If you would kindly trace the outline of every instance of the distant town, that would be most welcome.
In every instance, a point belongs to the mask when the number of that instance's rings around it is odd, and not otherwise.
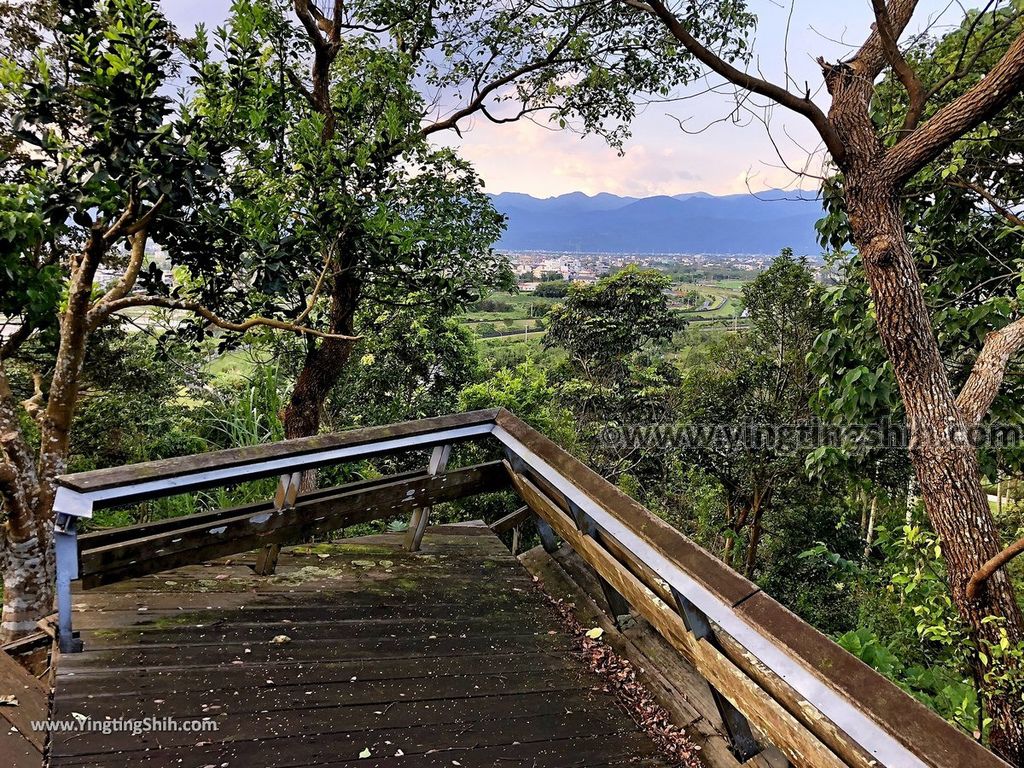
[[[763,254],[634,254],[610,253],[563,253],[548,251],[519,251],[505,253],[518,277],[520,291],[533,292],[544,279],[560,279],[571,282],[594,283],[601,277],[631,264],[664,271],[684,282],[695,282],[733,278],[751,278],[769,265],[775,255]],[[814,264],[812,268],[821,280],[824,269],[822,265]]]

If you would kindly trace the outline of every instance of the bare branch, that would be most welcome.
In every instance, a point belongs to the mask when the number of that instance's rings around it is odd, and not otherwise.
[[[256,327],[268,327],[317,338],[354,341],[363,337],[330,333],[321,331],[291,322],[266,317],[253,317],[241,322],[234,322],[220,317],[212,311],[197,302],[173,299],[159,296],[137,295],[128,297],[102,305],[102,314],[97,316],[100,320],[112,314],[134,307],[155,307],[189,312],[198,315],[216,327],[233,332],[244,332]]]
[[[968,582],[966,592],[968,599],[975,599],[984,583],[1000,568],[1017,556],[1024,553],[1024,537],[1007,547],[984,563],[972,576]]]
[[[544,69],[554,63],[572,39],[573,31],[569,30],[552,48],[548,54],[541,59],[525,64],[477,89],[475,94],[465,106],[455,111],[448,117],[422,127],[419,134],[425,137],[437,132],[450,129],[457,129],[459,121],[481,110],[485,105],[487,97],[495,91],[525,75]]]
[[[997,331],[990,332],[987,336],[970,374],[959,394],[956,402],[968,425],[972,426],[977,425],[989,410],[997,395],[1002,384],[1008,364],[1011,358],[1024,348],[1024,317]]]
[[[901,184],[938,156],[955,141],[1002,110],[1024,87],[1024,33],[1020,33],[1001,59],[977,84],[938,112],[887,153],[883,161],[883,168],[893,183]]]
[[[807,96],[799,96],[778,85],[754,76],[731,65],[698,41],[661,0],[650,0],[646,5],[649,13],[657,17],[694,57],[714,72],[735,85],[766,97],[791,110],[806,117],[818,131],[836,163],[841,164],[845,157],[845,147],[824,112]],[[634,7],[641,7],[627,0],[621,1]]]
[[[984,16],[990,7],[996,4],[997,0],[991,0],[987,6],[976,16],[964,38],[963,44],[955,66],[950,72],[931,87],[927,96],[928,101],[949,84],[963,78],[973,71],[974,67],[984,54],[991,50],[987,47],[1001,35],[1012,28],[1017,17],[1013,15],[1008,16],[1002,25],[994,23],[992,29],[978,44],[970,59],[966,58],[970,41],[979,22]]]

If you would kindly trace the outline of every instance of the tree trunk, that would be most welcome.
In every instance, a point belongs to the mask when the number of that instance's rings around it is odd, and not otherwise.
[[[762,532],[762,515],[763,511],[759,506],[755,511],[751,520],[748,545],[745,558],[744,571],[744,576],[749,579],[753,579],[757,559],[757,555]]]
[[[873,544],[874,532],[876,524],[877,509],[878,503],[878,496],[876,492],[872,497],[868,517],[868,521],[865,536],[864,556],[867,557],[870,553]]]
[[[0,622],[0,643],[5,643],[37,630],[36,621],[52,612],[53,606],[55,575],[53,571],[52,544],[44,526],[40,526],[40,531],[19,542],[7,537],[0,557],[3,567],[3,610]]]
[[[999,616],[1012,644],[1024,643],[1024,618],[1005,570],[996,574],[976,601],[966,598],[966,586],[972,575],[1001,549],[1001,539],[983,489],[976,451],[944,368],[894,190],[868,170],[847,173],[847,202],[853,238],[861,255],[876,307],[878,332],[894,370],[907,415],[911,439],[911,456],[920,493],[932,525],[941,540],[952,597],[962,618],[970,625],[980,645],[999,645],[998,623],[984,623],[985,617]],[[995,692],[986,697],[992,722],[991,747],[1014,765],[1024,765],[1024,721],[1020,713],[1021,703],[1011,695]]]
[[[102,225],[96,223],[71,275],[67,305],[60,319],[60,338],[45,408],[40,419],[40,446],[37,466],[30,467],[24,456],[17,462],[16,478],[9,485],[5,503],[9,517],[2,530],[3,612],[0,621],[0,640],[10,640],[34,630],[36,621],[52,611],[56,570],[52,536],[52,507],[56,489],[56,478],[65,471],[70,443],[70,429],[76,406],[80,379],[89,333],[87,318],[96,271],[108,248]],[[11,395],[5,381],[0,396],[10,401]],[[25,452],[24,441],[20,435],[16,440]]]
[[[1000,623],[1014,645],[1024,642],[1024,618],[1005,570],[997,574],[976,601],[966,597],[966,585],[978,568],[1001,549],[1001,540],[983,488],[976,451],[969,438],[968,425],[958,406],[941,357],[899,204],[900,180],[889,177],[883,160],[886,151],[871,119],[872,78],[860,76],[852,67],[842,64],[822,67],[832,99],[828,117],[845,151],[840,163],[844,178],[844,196],[852,239],[860,254],[874,303],[879,336],[895,375],[908,420],[911,459],[920,494],[935,533],[940,537],[952,599],[980,646],[998,645]],[[1024,724],[1019,697],[991,689],[985,698],[993,722],[989,737],[992,749],[1014,765],[1024,766]],[[1001,617],[1001,622],[984,622],[990,616]],[[974,669],[979,677],[987,670]]]
[[[725,535],[722,550],[722,560],[728,564],[731,560],[731,556],[734,540],[734,535]],[[732,529],[734,514],[734,506],[731,497],[727,497],[726,502],[726,510],[725,519],[727,531]]]
[[[339,380],[352,352],[354,341],[328,338],[309,348],[302,368],[295,382],[289,403],[284,412],[284,424],[285,434],[288,439],[315,435],[319,430],[324,406],[329,393]],[[358,282],[344,275],[343,269],[333,279],[331,297],[330,324],[329,332],[350,336],[354,334],[354,316],[358,305],[360,290]],[[304,478],[303,486],[308,486]]]

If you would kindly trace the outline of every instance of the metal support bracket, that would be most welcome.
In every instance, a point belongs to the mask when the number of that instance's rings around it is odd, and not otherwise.
[[[79,577],[79,554],[77,538],[77,517],[63,513],[58,513],[54,524],[56,568],[56,588],[58,608],[58,642],[61,653],[77,653],[82,651],[83,645],[72,625],[72,611],[71,582]]]
[[[409,524],[406,536],[406,546],[409,552],[416,552],[420,550],[422,539],[429,521],[431,507],[427,506],[414,509]],[[452,449],[451,444],[444,444],[434,447],[428,464],[427,475],[432,476],[445,473]]]
[[[764,750],[752,734],[748,720],[716,689],[708,683],[714,702],[723,722],[730,744],[730,748],[739,763],[744,763]],[[690,601],[673,587],[671,589],[677,603],[678,609],[688,630],[699,640],[704,640],[717,649],[721,650],[707,616]]]

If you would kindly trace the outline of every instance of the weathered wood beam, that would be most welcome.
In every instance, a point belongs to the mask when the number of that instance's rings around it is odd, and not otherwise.
[[[391,518],[406,514],[411,508],[509,487],[508,475],[500,462],[461,468],[437,477],[422,477],[386,482],[353,490],[340,487],[335,494],[298,502],[293,508],[275,511],[269,503],[260,511],[248,511],[242,515],[185,527],[84,550],[80,554],[80,575],[85,588],[255,549],[263,545],[296,541],[358,523]]]
[[[49,689],[31,674],[6,652],[0,650],[0,696],[14,696],[18,704],[0,706],[0,727],[15,728],[40,754],[40,760],[45,746],[46,732],[32,728],[32,721],[42,721],[47,718]]]
[[[512,478],[518,492],[537,514],[545,518],[562,538],[566,541],[605,579],[624,595],[634,608],[710,682],[764,732],[772,734],[777,747],[800,765],[829,766],[839,767],[845,764],[810,732],[711,645],[688,630],[681,616],[656,596],[594,539],[577,530],[574,521],[525,477],[518,475]]]
[[[499,535],[503,534],[530,519],[534,515],[528,505],[524,505],[513,512],[497,520],[490,525],[490,529],[494,534]]]
[[[656,596],[595,540],[577,530],[575,523],[534,485],[526,478],[518,474],[513,477],[513,483],[520,495],[533,510],[549,522],[559,535],[573,547],[600,575],[616,588],[653,627],[694,666],[703,677],[765,734],[769,734],[774,745],[796,764],[826,768],[848,768],[846,764],[813,734],[715,648],[689,631],[680,615]]]
[[[408,551],[413,552],[419,551],[424,533],[428,524],[431,510],[431,506],[424,506],[415,508],[409,522],[406,539],[406,547]],[[433,450],[427,468],[427,475],[432,477],[445,472],[452,448],[450,444],[436,446]]]
[[[744,763],[761,752],[762,748],[757,742],[751,731],[748,720],[718,690],[710,686],[713,700],[729,739],[731,749],[739,762]],[[717,640],[714,630],[706,615],[683,595],[673,589],[673,601],[687,628],[691,632],[699,639],[704,640],[720,651],[721,647]]]
[[[58,497],[55,503],[56,510],[87,518],[96,509],[212,487],[328,465],[358,458],[366,458],[433,447],[437,445],[481,438],[490,432],[496,411],[486,410],[283,441],[271,444],[232,449],[69,475],[58,477]]]
[[[814,732],[843,753],[851,765],[893,765],[938,768],[959,768],[964,765],[1006,768],[1006,764],[975,741],[953,727],[743,578],[564,450],[504,409],[498,413],[493,434],[506,450],[524,457],[532,478],[538,474],[592,512],[604,532],[616,538],[662,580],[682,589],[717,625],[724,652],[734,659],[735,665],[765,680],[785,680],[780,690],[790,690],[793,705],[807,711],[806,720],[815,722]],[[870,752],[869,763],[860,758]]]
[[[217,521],[249,514],[255,514],[273,508],[271,503],[264,501],[249,504],[222,508],[201,513],[120,527],[96,530],[78,535],[81,550],[97,548],[196,525],[212,524]],[[340,486],[333,486],[306,492],[303,496],[303,501],[308,502],[336,495],[340,492],[376,487],[384,483],[426,477],[424,470],[415,470],[380,478],[356,481]]]
[[[855,768],[878,768],[878,762],[843,730],[817,710],[809,706],[807,701],[782,678],[755,658],[740,644],[720,627],[714,626],[715,635],[720,650],[725,656],[776,700],[792,715],[814,733],[849,765]],[[675,595],[674,590],[646,565],[642,563],[612,537],[606,535],[603,540],[604,547],[649,589],[668,605],[674,605]]]
[[[273,507],[277,511],[294,507],[301,485],[303,476],[303,472],[294,472],[281,475],[273,500]],[[274,542],[264,546],[257,555],[254,569],[255,575],[266,576],[274,574],[281,549],[280,543]]]

